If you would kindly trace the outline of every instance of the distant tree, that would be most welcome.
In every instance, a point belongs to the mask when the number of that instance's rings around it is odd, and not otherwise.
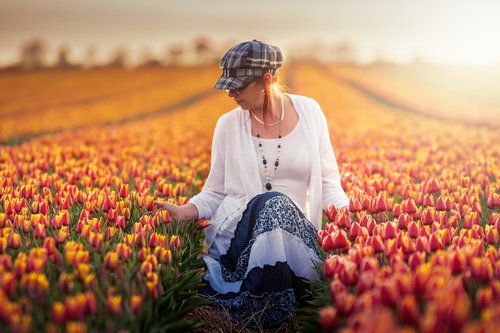
[[[19,63],[21,68],[30,70],[34,69],[38,69],[44,67],[44,60],[46,48],[45,42],[40,38],[33,38],[25,43],[21,46]]]
[[[141,60],[139,64],[139,67],[158,67],[162,65],[162,64],[158,59],[153,56],[151,52],[148,48],[144,48],[142,52]]]
[[[110,61],[107,66],[110,67],[122,68],[125,67],[128,56],[128,52],[127,51],[124,47],[120,47],[115,50],[112,56]]]
[[[212,42],[208,37],[204,36],[200,36],[195,38],[194,43],[194,47],[197,59],[197,63],[200,64],[208,64],[213,62],[215,58],[213,51],[214,47]]]
[[[185,52],[183,46],[180,44],[175,44],[168,47],[167,46],[166,53],[166,63],[167,65],[176,66],[182,63],[183,57]]]
[[[58,51],[57,59],[55,65],[55,67],[60,68],[68,68],[72,67],[72,65],[69,61],[68,59],[69,49],[67,45],[61,45]]]

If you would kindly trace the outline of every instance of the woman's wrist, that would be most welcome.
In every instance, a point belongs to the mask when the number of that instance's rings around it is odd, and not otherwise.
[[[197,207],[193,204],[192,203],[188,203],[188,204],[181,206],[177,207],[178,209],[178,214],[180,219],[183,220],[198,219],[199,215]]]

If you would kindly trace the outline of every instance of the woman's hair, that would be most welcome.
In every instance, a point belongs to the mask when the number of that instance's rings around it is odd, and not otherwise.
[[[272,79],[271,84],[268,88],[264,84],[264,80],[263,76],[257,78],[256,81],[264,85],[265,86],[264,91],[265,93],[263,105],[263,119],[265,123],[267,118],[274,108],[273,99],[269,97],[284,92],[287,88],[279,81],[278,70],[276,73],[272,74]]]

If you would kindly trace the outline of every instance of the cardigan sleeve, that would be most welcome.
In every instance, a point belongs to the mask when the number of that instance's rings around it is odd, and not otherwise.
[[[194,204],[198,211],[200,220],[202,218],[210,219],[215,212],[226,195],[224,183],[225,165],[224,160],[225,148],[224,139],[225,135],[224,116],[218,121],[214,131],[212,146],[211,166],[210,171],[202,191],[190,199],[188,203]]]
[[[318,103],[315,102],[318,112],[319,120],[318,125],[319,144],[321,167],[322,189],[322,205],[323,209],[327,209],[332,203],[336,208],[341,208],[349,205],[349,201],[341,185],[340,174],[335,155],[331,142],[326,118]]]

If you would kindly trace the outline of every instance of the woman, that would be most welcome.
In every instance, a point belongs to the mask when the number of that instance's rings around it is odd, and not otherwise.
[[[338,208],[347,207],[349,202],[340,184],[340,176],[330,139],[326,120],[319,105],[311,98],[279,92],[277,73],[283,62],[282,52],[276,47],[255,40],[234,45],[222,58],[220,63],[223,73],[214,88],[226,90],[238,107],[220,117],[215,129],[212,146],[211,169],[203,190],[185,205],[177,206],[167,202],[155,202],[159,208],[167,209],[172,217],[182,220],[208,218],[211,225],[205,230],[209,253],[204,258],[207,268],[204,278],[208,285],[202,292],[230,311],[232,318],[249,326],[256,325],[247,318],[258,319],[261,326],[274,326],[287,319],[299,304],[305,292],[304,280],[318,278],[312,263],[320,260],[316,235],[322,224],[322,210],[333,204]]]

